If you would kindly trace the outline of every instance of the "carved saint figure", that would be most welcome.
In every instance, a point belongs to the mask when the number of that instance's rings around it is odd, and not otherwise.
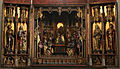
[[[96,50],[97,52],[100,51],[100,47],[101,43],[102,32],[97,24],[95,26],[94,35],[93,35],[95,40],[94,43],[95,52]]]
[[[6,32],[6,42],[7,44],[6,49],[7,47],[6,53],[12,53],[14,51],[12,50],[13,44],[13,37],[14,39],[13,30],[10,28],[12,28],[11,25],[7,25],[9,26],[6,28],[8,28]]]
[[[109,24],[109,27],[107,31],[107,35],[108,45],[108,49],[109,51],[113,51],[114,49],[115,44],[114,46],[115,43],[115,30],[113,29],[113,25],[111,24]]]
[[[63,27],[61,25],[59,29],[58,27],[58,35],[56,43],[59,44],[64,44],[65,43],[64,34]]]
[[[18,38],[18,49],[19,47],[18,51],[19,55],[21,53],[25,53],[26,47],[26,31],[23,30],[23,26],[22,25],[19,27]]]

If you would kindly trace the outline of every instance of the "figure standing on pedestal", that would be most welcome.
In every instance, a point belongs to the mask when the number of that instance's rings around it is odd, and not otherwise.
[[[19,27],[18,38],[18,52],[19,54],[23,53],[21,54],[26,53],[25,51],[26,49],[26,31],[23,30],[23,26],[22,25]]]
[[[23,26],[21,26],[19,27],[18,38],[18,53],[20,54],[22,51],[22,42],[23,30]]]
[[[6,32],[6,45],[7,43],[6,49],[7,47],[6,52],[7,54],[11,53],[12,55],[13,51],[12,49],[13,47],[13,37],[14,39],[13,30],[10,28],[12,28],[11,25],[7,25],[9,26],[6,28],[8,28]]]
[[[114,51],[115,41],[115,29],[114,31],[113,26],[114,25],[110,24],[108,30],[107,29],[107,34],[108,46],[108,50],[109,52],[113,52]]]
[[[95,40],[94,41],[94,49],[95,47],[94,52],[98,52],[99,54],[100,50],[101,42],[102,36],[102,32],[97,24],[95,26],[94,35],[93,36]]]

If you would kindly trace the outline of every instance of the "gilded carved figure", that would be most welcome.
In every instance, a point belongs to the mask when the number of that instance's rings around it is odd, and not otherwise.
[[[94,41],[94,49],[95,47],[94,51],[96,52],[99,52],[100,51],[101,41],[102,36],[102,32],[99,27],[98,25],[95,25],[94,35],[93,36],[95,40]]]
[[[114,25],[110,24],[108,30],[107,29],[107,34],[108,46],[108,51],[110,52],[114,50],[115,42],[115,29],[114,31],[113,26]]]
[[[11,25],[8,25],[7,29],[8,28],[6,32],[6,45],[7,43],[6,49],[7,47],[6,52],[7,54],[10,53],[12,54],[13,52],[13,48],[12,50],[13,46],[13,38],[14,40],[13,30],[10,28],[12,28]]]
[[[26,47],[26,31],[23,30],[23,26],[21,26],[19,27],[18,38],[18,52],[19,54],[24,53],[25,53]]]
[[[65,42],[64,35],[64,31],[62,26],[61,25],[59,29],[58,27],[58,35],[56,43],[59,44],[64,44]]]

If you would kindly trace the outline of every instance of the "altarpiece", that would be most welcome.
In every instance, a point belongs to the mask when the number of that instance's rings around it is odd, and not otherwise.
[[[3,10],[2,37],[2,60],[1,62],[3,67],[13,67],[34,66],[99,66],[112,66],[114,67],[118,65],[118,56],[117,35],[117,14],[116,10],[117,6],[115,1],[106,1],[106,0],[102,2],[99,0],[97,1],[91,0],[87,2],[83,3],[84,1],[80,0],[79,2],[76,0],[77,3],[73,3],[72,5],[70,1],[64,0],[67,2],[59,3],[56,0],[56,5],[52,4],[53,2],[49,1],[51,4],[45,4],[47,1],[46,2],[37,0],[33,0],[33,5],[30,0],[16,0],[19,2],[15,5],[16,1],[13,1],[9,0],[9,2],[6,0],[3,2],[5,2],[3,6]],[[80,4],[76,4],[79,3],[80,1]]]

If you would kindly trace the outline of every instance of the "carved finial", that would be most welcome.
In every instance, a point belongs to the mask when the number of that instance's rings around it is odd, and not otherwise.
[[[58,7],[59,16],[60,14],[61,16],[62,11],[62,7]]]

